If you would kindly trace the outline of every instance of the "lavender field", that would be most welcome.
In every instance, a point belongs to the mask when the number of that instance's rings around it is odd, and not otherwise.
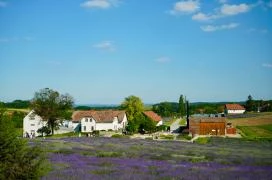
[[[247,141],[239,139],[217,138],[212,138],[209,143],[205,144],[191,143],[172,141],[138,140],[126,138],[82,138],[68,138],[39,140],[44,149],[48,152],[48,158],[53,168],[42,180],[53,179],[134,179],[146,180],[159,179],[167,180],[174,179],[252,179],[265,180],[272,179],[272,142],[261,142]]]

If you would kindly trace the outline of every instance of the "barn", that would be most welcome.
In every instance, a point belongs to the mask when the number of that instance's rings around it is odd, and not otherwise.
[[[225,135],[226,125],[226,118],[224,117],[191,117],[189,120],[189,133],[193,135],[191,136],[200,135],[211,135],[218,136]]]

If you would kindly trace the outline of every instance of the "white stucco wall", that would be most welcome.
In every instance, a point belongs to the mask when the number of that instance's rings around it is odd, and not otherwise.
[[[96,122],[95,119],[89,117],[85,117],[81,119],[81,132],[91,132],[94,130],[107,130],[105,131],[111,130],[115,130],[124,129],[126,126],[128,122],[127,123],[127,119],[126,114],[121,122],[122,123],[118,123],[118,118],[116,117],[115,116],[113,122],[106,123]],[[86,120],[87,118],[87,122]],[[93,130],[92,129],[93,126]]]
[[[128,122],[127,117],[128,116],[124,115],[123,120],[119,123],[118,124],[118,129],[123,129],[127,126]]]
[[[37,130],[47,124],[45,123],[47,122],[42,121],[42,118],[39,116],[35,114],[34,113],[33,109],[31,112],[27,114],[23,120],[23,137],[26,137],[26,133],[28,133],[30,135],[31,133],[35,133],[35,136],[37,136],[41,134],[37,133]]]
[[[246,111],[244,110],[227,110],[227,113],[230,114],[242,114]]]
[[[89,117],[85,117],[81,119],[81,132],[92,132],[93,130],[97,130],[96,127],[96,122],[93,118]]]
[[[155,125],[158,126],[163,125],[163,121],[162,120],[160,121]]]

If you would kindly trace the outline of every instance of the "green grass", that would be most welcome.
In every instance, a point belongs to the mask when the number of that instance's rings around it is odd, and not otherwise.
[[[197,138],[195,142],[199,144],[206,144],[210,142],[210,138],[206,137],[199,137],[198,140]]]
[[[31,111],[30,109],[23,109],[11,108],[7,108],[7,109],[8,112],[12,112],[17,111],[27,113]]]
[[[184,126],[186,126],[186,119],[182,119],[179,121],[179,125]]]
[[[172,135],[160,135],[159,137],[160,139],[164,139],[173,140],[174,138],[174,136]]]
[[[69,137],[78,137],[78,133],[70,132],[66,133],[60,134],[49,135],[48,137],[52,138],[56,138]],[[84,136],[84,134],[80,134],[83,136]]]
[[[263,138],[272,139],[272,124],[268,125],[252,126],[238,126],[236,127],[242,131],[242,135],[246,138],[253,139]]]
[[[174,118],[166,121],[163,121],[163,125],[168,126],[169,126],[177,120],[177,119]]]

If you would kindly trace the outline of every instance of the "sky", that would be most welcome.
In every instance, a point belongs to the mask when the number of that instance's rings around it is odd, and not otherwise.
[[[72,96],[77,104],[120,104],[128,95],[134,95],[140,97],[144,103],[156,103],[164,101],[177,101],[182,93],[192,102],[239,101],[245,101],[250,93],[254,99],[272,99],[272,0],[211,0],[207,1],[201,0],[68,0],[0,0],[0,101],[8,102],[17,99],[29,100],[33,98],[35,92],[47,87],[58,91],[63,94],[68,93]]]

